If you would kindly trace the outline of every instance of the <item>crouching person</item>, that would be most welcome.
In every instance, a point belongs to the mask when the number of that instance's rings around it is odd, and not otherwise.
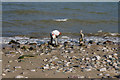
[[[61,34],[62,33],[57,30],[53,30],[50,34],[51,39],[51,43],[50,41],[51,45],[53,45],[57,46],[58,44],[58,38]]]

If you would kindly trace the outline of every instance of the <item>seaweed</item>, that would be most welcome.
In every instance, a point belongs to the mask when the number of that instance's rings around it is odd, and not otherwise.
[[[19,59],[30,58],[36,57],[32,55],[23,55],[18,58]]]

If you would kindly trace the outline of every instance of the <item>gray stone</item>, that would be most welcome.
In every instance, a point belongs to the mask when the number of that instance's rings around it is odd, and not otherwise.
[[[29,71],[33,72],[37,72],[36,71],[35,69],[33,69]]]
[[[99,74],[98,75],[98,76],[102,76],[104,74],[101,73]]]
[[[100,56],[96,56],[97,60],[100,60],[102,58]]]
[[[110,74],[105,74],[105,76],[110,76]]]
[[[25,78],[25,77],[21,75],[18,75],[14,78]]]
[[[20,67],[22,66],[16,66],[13,68],[18,69],[22,68]]]
[[[100,71],[106,71],[106,68],[102,68],[100,69],[98,70]]]

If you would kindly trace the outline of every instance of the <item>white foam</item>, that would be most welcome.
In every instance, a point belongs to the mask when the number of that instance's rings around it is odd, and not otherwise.
[[[2,37],[2,44],[8,44],[11,40],[15,40],[16,41],[17,39],[20,44],[24,44],[28,42],[29,43],[35,43],[40,44],[50,41],[50,38],[36,39],[32,39],[25,37]],[[111,41],[116,42],[120,42],[118,37],[104,37],[106,38],[100,37],[91,36],[89,37],[84,37],[84,38],[87,42],[91,40],[95,41],[96,42],[100,42],[98,41],[103,42],[108,40]],[[77,44],[79,42],[79,38],[71,38],[67,36],[63,36],[57,40],[62,43],[63,43],[67,41],[75,42]],[[0,37],[0,39],[1,39],[1,38]]]
[[[64,38],[69,39],[69,37],[67,36],[63,36],[60,38]]]
[[[63,22],[69,20],[67,19],[54,19],[54,21]]]

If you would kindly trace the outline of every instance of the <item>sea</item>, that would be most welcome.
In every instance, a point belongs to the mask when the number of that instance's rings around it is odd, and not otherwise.
[[[86,34],[92,33],[96,33],[99,31],[103,32],[118,33],[118,3],[116,2],[3,2],[2,5],[2,36],[5,37],[21,36],[40,37],[46,37],[50,35],[48,34],[52,31],[57,29],[58,30],[62,33],[63,36],[73,36],[78,37],[79,35],[80,30],[83,30],[83,33],[88,33]]]

